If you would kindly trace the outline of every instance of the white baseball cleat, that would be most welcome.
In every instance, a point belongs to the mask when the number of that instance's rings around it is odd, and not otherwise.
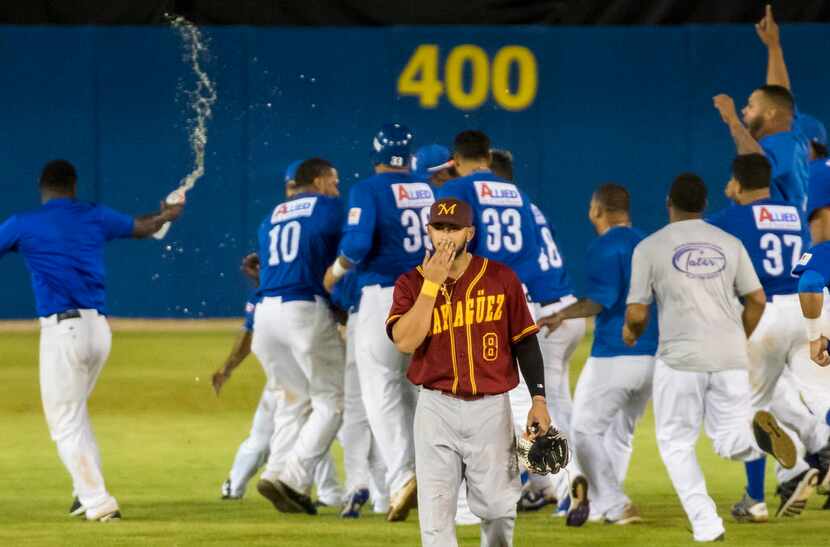
[[[89,521],[108,522],[121,520],[122,516],[120,512],[119,507],[115,499],[111,498],[109,501],[94,509],[87,510],[86,515],[86,519]]]

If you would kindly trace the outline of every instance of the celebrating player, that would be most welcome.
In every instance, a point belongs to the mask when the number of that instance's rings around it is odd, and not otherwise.
[[[728,207],[707,220],[741,240],[748,252],[768,300],[761,320],[749,340],[749,376],[753,411],[770,410],[786,426],[795,431],[809,453],[818,453],[826,449],[828,433],[826,426],[817,422],[800,401],[791,377],[798,360],[809,362],[806,336],[801,323],[797,292],[797,280],[790,272],[800,256],[802,247],[809,238],[806,225],[798,207],[770,197],[771,166],[767,158],[759,154],[738,155],[732,164],[731,194],[739,206]],[[818,472],[800,458],[796,466],[779,474],[781,505],[776,515],[796,516],[801,512],[813,490]],[[746,492],[742,500],[733,507],[732,514],[738,521],[765,522],[768,516],[764,498],[763,479],[748,484],[756,490]],[[746,464],[748,473],[764,476],[764,458]]]
[[[101,459],[88,414],[87,403],[110,352],[111,332],[106,317],[107,312],[103,253],[105,244],[114,238],[147,238],[181,214],[182,206],[162,203],[160,212],[133,218],[103,206],[76,200],[77,176],[74,166],[66,160],[53,160],[44,165],[39,182],[42,206],[32,211],[13,215],[0,226],[0,257],[10,251],[22,254],[31,273],[37,311],[41,326],[40,349],[40,386],[44,410],[51,437],[56,443],[60,457],[72,478],[74,500],[69,512],[73,515],[85,515],[87,520],[106,521],[122,518],[118,504],[106,489],[101,467]]]
[[[270,453],[270,445],[275,426],[274,417],[278,403],[283,394],[280,390],[269,389],[267,382],[255,412],[249,436],[239,445],[228,479],[221,485],[222,500],[237,500],[243,497],[249,480],[266,461]],[[250,353],[253,334],[255,309],[259,298],[254,290],[245,306],[245,319],[242,330],[237,337],[230,353],[221,367],[212,376],[212,385],[217,396],[234,371]],[[343,495],[336,477],[334,464],[330,451],[325,458],[318,463],[315,469],[314,480],[318,487],[318,498],[323,505],[338,505]],[[241,270],[257,287],[259,283],[260,265],[258,255],[254,253],[244,257]],[[286,169],[284,178],[286,198],[291,198],[297,193],[295,180],[296,170],[303,161],[293,161]],[[282,446],[280,450],[290,450],[290,446]]]
[[[528,432],[548,432],[550,421],[545,401],[543,363],[533,322],[517,275],[504,265],[467,252],[467,246],[474,236],[473,213],[468,203],[455,199],[441,199],[432,206],[428,233],[436,251],[432,256],[428,251],[422,265],[401,276],[396,282],[393,301],[387,321],[387,332],[401,352],[414,353],[407,377],[421,387],[415,418],[415,439],[418,485],[419,520],[423,545],[457,546],[454,527],[457,494],[462,478],[466,479],[469,504],[474,514],[481,518],[481,544],[485,546],[510,546],[512,541],[520,483],[515,459],[513,418],[507,392],[518,384],[517,361],[534,400],[526,422]]]
[[[808,178],[808,153],[806,143],[793,123],[796,114],[794,100],[790,90],[790,82],[781,47],[779,28],[773,17],[771,6],[767,5],[765,17],[756,26],[756,32],[768,51],[767,77],[765,85],[752,92],[743,111],[743,124],[738,117],[733,100],[728,95],[720,94],[714,97],[714,105],[731,132],[738,154],[760,153],[766,155],[772,166],[771,197],[795,205],[804,211],[807,204]]]
[[[385,124],[373,140],[375,175],[355,185],[350,191],[348,216],[338,257],[326,273],[325,284],[328,290],[352,267],[356,267],[358,289],[361,293],[355,336],[357,368],[369,423],[378,442],[387,471],[387,483],[391,497],[387,520],[392,521],[405,520],[416,499],[416,486],[412,434],[415,394],[404,376],[409,357],[397,349],[384,335],[383,319],[391,304],[394,283],[398,276],[418,264],[427,244],[426,230],[427,216],[434,199],[432,190],[426,182],[418,182],[408,171],[412,133],[405,125]]]
[[[657,347],[657,324],[652,320],[633,347],[627,346],[620,337],[631,274],[631,256],[635,247],[645,236],[631,226],[628,191],[620,185],[609,183],[599,187],[592,196],[588,217],[600,236],[589,245],[586,260],[588,275],[586,294],[583,298],[553,314],[539,319],[537,324],[555,332],[565,320],[580,317],[596,316],[593,344],[590,356],[581,374],[575,391],[572,427],[577,456],[593,493],[590,514],[616,524],[627,524],[640,521],[639,511],[625,494],[622,487],[629,461],[635,424],[642,415],[651,394],[654,358]],[[652,303],[651,314],[656,313]]]
[[[653,384],[654,414],[658,446],[666,468],[691,524],[695,541],[716,541],[724,536],[724,526],[707,491],[704,478],[694,453],[701,421],[717,452],[722,457],[744,461],[757,460],[761,455],[750,432],[747,338],[751,336],[761,318],[766,302],[765,295],[746,250],[738,239],[701,220],[706,203],[706,186],[695,174],[686,173],[677,177],[671,187],[667,202],[670,224],[638,243],[632,256],[632,271],[622,340],[632,346],[645,331],[650,315],[650,306],[656,297],[660,332]],[[756,435],[761,446],[788,468],[795,464],[795,446],[769,413],[763,413],[763,421],[756,420]],[[734,302],[735,295],[744,298],[744,309],[740,316]]]
[[[337,172],[327,160],[315,158],[304,161],[298,168],[295,179],[297,194],[277,206],[259,227],[259,254],[261,263],[259,295],[262,301],[256,307],[252,348],[265,369],[269,389],[284,391],[284,398],[277,410],[270,454],[256,489],[280,511],[316,514],[316,509],[309,496],[315,467],[325,456],[342,422],[344,351],[322,283],[325,267],[336,255],[342,217],[341,201],[321,190],[337,185]]]

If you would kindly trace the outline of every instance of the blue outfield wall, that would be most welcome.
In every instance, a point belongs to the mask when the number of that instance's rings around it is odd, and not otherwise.
[[[583,251],[594,234],[585,214],[592,189],[604,181],[617,180],[632,189],[635,224],[650,232],[665,223],[664,196],[671,177],[686,169],[700,173],[709,184],[711,209],[726,205],[722,193],[734,147],[711,102],[718,91],[734,95],[739,108],[765,77],[766,54],[750,25],[743,26],[640,28],[423,28],[353,29],[206,28],[210,44],[209,74],[216,82],[219,96],[209,128],[205,176],[189,195],[186,213],[164,241],[115,241],[107,251],[110,311],[117,316],[190,317],[240,315],[247,287],[237,268],[241,257],[254,247],[256,225],[282,197],[281,173],[290,160],[317,155],[332,159],[339,169],[344,195],[355,181],[371,172],[368,156],[371,135],[383,121],[401,120],[415,129],[417,144],[448,143],[463,128],[482,128],[492,136],[495,145],[515,152],[517,181],[556,225],[558,242],[578,287],[583,283]],[[0,134],[0,219],[38,204],[36,179],[43,162],[58,156],[72,160],[79,168],[81,196],[135,214],[151,211],[192,167],[187,135],[189,113],[186,91],[194,82],[174,30],[163,28],[68,28],[0,27],[2,130]],[[799,109],[830,122],[830,76],[820,52],[830,51],[830,27],[821,25],[784,26],[782,35]],[[33,298],[22,258],[11,254],[0,261],[0,318],[26,318],[34,314]]]

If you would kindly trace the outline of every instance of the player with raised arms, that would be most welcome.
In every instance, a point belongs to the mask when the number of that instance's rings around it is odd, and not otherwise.
[[[387,320],[387,333],[401,352],[414,353],[407,375],[412,383],[421,387],[415,417],[415,438],[419,517],[422,546],[457,546],[454,524],[457,495],[462,479],[466,480],[468,502],[473,513],[481,519],[481,546],[511,546],[521,485],[516,461],[514,424],[508,392],[518,384],[518,365],[534,400],[526,421],[526,431],[531,437],[548,432],[550,423],[545,397],[542,356],[536,336],[538,330],[531,317],[520,281],[506,265],[467,252],[467,247],[474,236],[473,211],[465,201],[445,197],[431,207],[429,234],[436,253],[427,252],[422,265],[403,274],[396,282],[393,301]]]
[[[74,166],[66,160],[53,160],[44,165],[39,181],[41,208],[13,215],[0,225],[0,257],[9,252],[17,252],[22,255],[31,274],[37,312],[41,326],[39,366],[42,403],[50,434],[56,444],[60,458],[72,478],[74,500],[70,509],[71,515],[85,515],[87,520],[105,521],[121,519],[118,502],[106,489],[101,466],[101,457],[89,418],[87,403],[110,352],[112,335],[107,319],[104,258],[105,243],[118,238],[146,238],[158,231],[167,222],[173,221],[181,214],[183,206],[162,204],[160,212],[133,218],[104,206],[80,201],[76,198],[77,176]]]
[[[417,492],[412,427],[416,394],[404,376],[409,357],[398,350],[384,334],[383,320],[391,304],[394,284],[399,275],[419,264],[428,243],[426,232],[429,210],[435,198],[428,183],[412,176],[409,171],[413,133],[406,127],[395,122],[383,126],[373,139],[372,149],[375,174],[353,186],[350,192],[347,218],[338,257],[326,272],[325,285],[328,290],[350,269],[356,269],[358,290],[361,294],[355,332],[355,353],[359,378],[368,419],[387,469],[387,483],[390,495],[389,521],[405,520],[416,499]]]

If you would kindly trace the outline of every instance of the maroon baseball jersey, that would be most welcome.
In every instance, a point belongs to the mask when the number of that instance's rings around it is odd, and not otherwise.
[[[433,309],[431,328],[426,338],[414,353],[407,375],[410,381],[417,385],[461,395],[496,394],[507,392],[518,384],[518,372],[511,346],[526,337],[539,331],[530,314],[522,286],[514,272],[504,264],[474,255],[464,274],[458,280],[448,279],[438,292]],[[394,290],[393,302],[386,324],[390,339],[394,323],[413,306],[419,295],[423,281],[421,266],[398,277]]]

